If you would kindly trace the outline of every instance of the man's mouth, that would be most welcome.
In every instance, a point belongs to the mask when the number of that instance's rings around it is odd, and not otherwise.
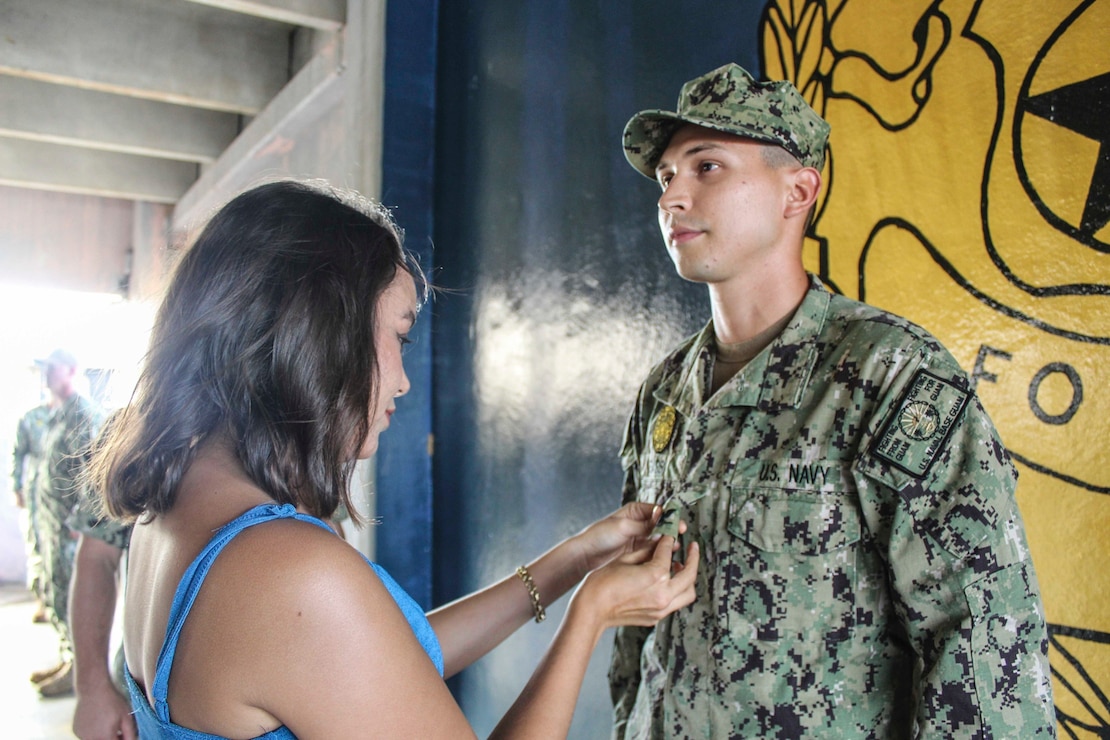
[[[669,242],[676,245],[687,242],[703,233],[701,230],[682,227],[674,228],[669,231]]]

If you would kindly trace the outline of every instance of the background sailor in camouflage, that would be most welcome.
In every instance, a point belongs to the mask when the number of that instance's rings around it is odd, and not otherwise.
[[[100,496],[85,484],[78,504],[70,518],[70,527],[80,535],[71,587],[70,620],[74,649],[74,673],[77,698],[72,725],[74,736],[83,739],[120,737],[124,740],[136,740],[138,733],[128,697],[124,672],[124,658],[122,644],[112,653],[111,634],[117,608],[117,600],[125,579],[124,554],[129,545],[133,525],[109,517],[103,509]],[[101,431],[102,437],[119,415],[117,411],[105,421]]]
[[[28,517],[27,537],[28,541],[28,563],[29,584],[38,601],[38,608],[34,618],[36,622],[45,621],[44,586],[44,567],[41,555],[39,513],[35,481],[43,451],[43,440],[52,410],[48,404],[44,403],[31,409],[21,417],[18,423],[13,451],[12,485],[17,505],[26,509]]]
[[[610,674],[618,738],[932,737],[983,738],[1053,737],[1055,731],[1043,609],[1015,498],[1016,471],[961,368],[934,337],[904,319],[831,293],[801,266],[804,229],[818,194],[828,128],[788,83],[755,83],[743,69],[731,64],[683,86],[677,112],[644,111],[625,128],[625,155],[637,170],[660,181],[659,223],[679,274],[709,287],[713,316],[705,328],[653,368],[642,386],[621,449],[626,475],[624,499],[659,503],[685,521],[704,554],[695,604],[661,621],[654,629],[622,628],[617,633]]]
[[[73,732],[79,738],[119,737],[131,740],[138,736],[126,689],[122,644],[113,653],[111,639],[118,594],[122,591],[124,554],[129,543],[131,526],[99,515],[87,506],[80,509],[74,521],[74,527],[80,534],[75,560],[70,603],[70,621],[74,650],[74,681],[77,698],[72,725]]]
[[[70,518],[79,501],[80,477],[89,457],[92,442],[101,422],[101,415],[96,405],[77,391],[77,362],[73,355],[63,350],[55,350],[43,363],[47,384],[56,403],[43,442],[44,453],[37,476],[37,493],[41,514],[41,542],[45,572],[45,593],[48,613],[59,638],[60,663],[53,668],[37,672],[32,677],[44,697],[70,695],[73,690],[72,661],[72,643],[68,623],[69,591],[78,534],[70,528]]]

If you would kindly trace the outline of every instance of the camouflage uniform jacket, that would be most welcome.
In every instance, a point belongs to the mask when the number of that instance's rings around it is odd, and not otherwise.
[[[81,485],[81,492],[67,522],[68,528],[82,535],[96,538],[120,550],[128,549],[133,523],[114,519],[109,516],[98,493],[86,485]],[[99,433],[105,433],[108,426],[116,416],[109,416],[101,426]],[[126,686],[121,682],[121,686]]]
[[[13,451],[12,485],[13,490],[29,494],[33,492],[34,481],[38,465],[43,453],[43,441],[51,414],[49,406],[42,404],[28,411],[18,422],[16,433],[16,440]]]
[[[623,628],[618,631],[609,674],[615,709],[615,738],[941,737],[948,738],[1051,738],[1055,732],[1043,610],[1015,498],[1016,471],[961,369],[947,351],[921,328],[890,314],[831,293],[814,276],[809,292],[781,335],[706,401],[714,349],[712,323],[654,368],[640,391],[621,451],[626,473],[624,499],[664,504],[687,522],[702,551],[695,604],[661,621],[654,629]]]
[[[42,511],[58,524],[66,524],[79,501],[79,476],[91,453],[91,445],[102,421],[101,411],[93,402],[77,393],[67,399],[53,412],[43,443],[44,451],[37,478],[37,489],[38,501]]]
[[[68,527],[81,535],[93,537],[124,551],[128,546],[133,525],[109,517],[102,507],[99,497],[86,486],[67,522]]]

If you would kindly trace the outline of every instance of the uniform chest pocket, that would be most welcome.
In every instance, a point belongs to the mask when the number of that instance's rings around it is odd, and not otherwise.
[[[822,642],[847,640],[854,625],[857,550],[861,534],[861,518],[852,498],[836,493],[801,492],[784,489],[749,489],[730,492],[727,528],[719,545],[722,556],[718,574],[718,587],[727,606],[720,614],[728,621],[728,632],[737,639],[769,641],[823,638]]]

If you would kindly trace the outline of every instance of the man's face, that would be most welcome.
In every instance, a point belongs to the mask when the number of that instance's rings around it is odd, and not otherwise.
[[[72,392],[75,369],[64,364],[48,363],[45,370],[47,387],[56,397],[64,399],[68,397]]]
[[[764,158],[761,150],[769,145],[687,123],[675,132],[656,169],[656,174],[663,191],[658,203],[659,225],[669,253],[680,276],[693,282],[719,283],[766,265],[772,254],[783,241],[783,213],[790,187],[791,168],[772,168]]]

